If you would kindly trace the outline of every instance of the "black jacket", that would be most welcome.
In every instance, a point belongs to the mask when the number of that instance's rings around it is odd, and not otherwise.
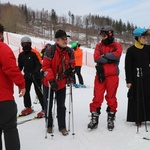
[[[26,53],[25,51],[24,53],[24,51],[19,54],[18,61],[18,65],[21,71],[23,70],[24,74],[24,77],[29,79],[30,78],[31,78],[33,74],[35,78],[40,78],[40,74],[41,66],[42,66],[40,61],[38,55],[40,56],[40,54],[36,51],[32,49],[32,50]]]

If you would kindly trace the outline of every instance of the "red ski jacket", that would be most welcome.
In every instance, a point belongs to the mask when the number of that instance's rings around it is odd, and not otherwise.
[[[14,83],[21,89],[25,88],[25,82],[24,78],[19,69],[17,65],[16,64],[16,59],[11,49],[4,43],[0,41],[0,102],[10,100],[14,100],[14,95],[13,97],[14,91]]]
[[[43,72],[44,70],[44,77],[43,81],[44,85],[48,87],[48,81],[54,80],[57,81],[58,85],[58,90],[64,88],[66,85],[66,78],[64,78],[64,74],[65,70],[66,70],[71,67],[74,68],[75,66],[75,61],[74,54],[73,50],[68,47],[65,49],[60,49],[56,44],[56,49],[54,54],[55,55],[51,54],[51,49],[46,49],[44,57],[42,67]],[[71,51],[69,55],[69,53],[68,50]]]
[[[121,44],[117,42],[113,42],[113,43],[109,45],[105,45],[102,43],[98,43],[96,46],[94,53],[94,61],[97,63],[103,64],[104,72],[105,77],[110,76],[118,75],[119,73],[119,69],[118,67],[120,59],[122,52],[122,48]]]

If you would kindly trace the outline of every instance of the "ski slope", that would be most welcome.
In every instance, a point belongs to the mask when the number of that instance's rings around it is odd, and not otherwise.
[[[150,150],[150,140],[144,140],[143,137],[147,137],[150,138],[150,131],[145,133],[145,127],[143,123],[140,129],[139,128],[139,133],[136,133],[137,129],[134,123],[126,122],[127,104],[127,90],[125,82],[124,61],[125,54],[122,55],[119,67],[120,69],[120,80],[117,94],[118,102],[118,110],[116,116],[115,127],[113,131],[107,131],[107,124],[106,101],[103,103],[100,116],[98,128],[91,131],[87,129],[87,124],[89,123],[90,119],[89,105],[92,100],[93,96],[93,88],[95,72],[95,68],[93,67],[83,66],[81,71],[87,88],[73,88],[73,103],[69,104],[69,87],[67,90],[66,106],[67,110],[66,114],[67,118],[66,123],[68,129],[69,123],[69,106],[73,106],[73,118],[74,124],[72,124],[72,111],[70,117],[70,131],[68,136],[62,136],[58,130],[56,114],[54,121],[54,134],[53,138],[50,134],[47,134],[47,139],[45,139],[45,123],[44,119],[30,121],[23,124],[18,125],[19,132],[21,144],[21,150]],[[32,85],[31,93],[32,101],[32,105],[36,113],[30,115],[23,118],[18,118],[18,122],[28,119],[33,118],[40,109],[41,108],[39,104],[34,104],[35,94],[34,90]],[[15,96],[16,102],[18,106],[18,115],[24,107],[23,102],[23,98],[18,98],[18,90],[15,86]],[[150,130],[150,123],[147,122],[148,126],[148,130]],[[72,133],[76,133],[73,137]]]

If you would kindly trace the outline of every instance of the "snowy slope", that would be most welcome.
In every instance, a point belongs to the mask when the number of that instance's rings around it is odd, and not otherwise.
[[[68,136],[62,136],[58,130],[57,121],[55,117],[54,130],[54,138],[49,133],[47,139],[45,139],[45,124],[44,119],[27,122],[18,126],[20,136],[21,144],[21,150],[150,150],[150,141],[146,140],[143,140],[143,136],[150,137],[150,132],[145,132],[145,128],[144,123],[137,134],[136,131],[136,127],[134,123],[126,123],[127,100],[126,96],[127,90],[125,83],[124,68],[124,53],[121,58],[120,67],[120,82],[117,95],[118,101],[118,111],[116,115],[115,127],[114,131],[107,131],[107,125],[106,102],[104,101],[101,112],[100,118],[99,125],[97,129],[91,131],[87,129],[87,124],[89,123],[90,119],[89,104],[93,97],[93,85],[95,73],[95,69],[91,67],[83,66],[82,68],[82,72],[84,79],[85,84],[88,85],[88,88],[82,89],[77,89],[73,88],[73,101],[74,131],[75,135],[73,137],[72,123],[71,126],[71,130]],[[18,105],[18,113],[24,108],[23,103],[23,99],[18,97],[18,90],[15,86],[15,94],[16,102]],[[33,104],[33,107],[36,113],[23,118],[19,118],[18,122],[25,119],[34,117],[38,111],[40,111],[40,104]],[[67,126],[68,128],[69,106],[69,89],[67,89],[67,97],[66,101],[67,113]],[[32,103],[35,98],[35,93],[32,87],[31,93],[32,99]],[[148,121],[148,129],[150,128],[150,124]],[[72,118],[72,112],[70,117]]]

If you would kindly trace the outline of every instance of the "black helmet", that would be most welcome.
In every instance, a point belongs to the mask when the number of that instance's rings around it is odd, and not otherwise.
[[[113,36],[113,30],[112,26],[105,26],[100,29],[100,34],[104,33],[108,35],[109,36]]]

